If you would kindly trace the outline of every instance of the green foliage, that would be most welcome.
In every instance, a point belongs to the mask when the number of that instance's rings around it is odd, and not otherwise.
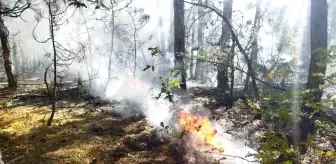
[[[265,113],[263,112],[265,111],[261,108],[260,107],[260,101],[255,102],[249,99],[247,101],[247,105],[252,109],[252,113],[257,115]]]
[[[173,103],[173,95],[171,91],[174,88],[180,88],[181,83],[179,81],[179,75],[182,74],[186,74],[186,72],[178,68],[170,68],[169,71],[170,75],[167,77],[159,77],[161,84],[161,90],[155,98],[158,99],[163,98],[168,100],[168,101]],[[148,50],[150,50],[153,57],[160,53],[157,47],[153,48],[148,48]],[[146,65],[146,67],[142,70],[145,71],[146,71],[150,69],[154,72],[155,71],[155,67],[150,65]]]
[[[294,150],[293,148],[289,146],[288,142],[284,133],[279,134],[279,133],[269,131],[265,133],[265,139],[266,141],[260,145],[258,152],[256,156],[260,161],[261,159],[261,163],[269,164],[278,163],[287,163],[285,164],[292,163],[292,162],[296,155]]]
[[[145,71],[151,68],[152,72],[156,71],[155,70],[155,67],[150,65],[146,65],[146,67],[141,71]]]
[[[152,58],[154,56],[156,56],[160,53],[158,47],[151,47],[147,49],[150,51],[151,51]]]

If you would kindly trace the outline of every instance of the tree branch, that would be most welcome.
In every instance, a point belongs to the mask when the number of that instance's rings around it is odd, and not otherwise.
[[[251,61],[248,56],[248,55],[245,50],[242,46],[235,32],[231,23],[225,14],[221,12],[218,8],[204,4],[197,3],[185,1],[183,0],[183,2],[194,5],[202,7],[209,9],[214,12],[220,17],[224,20],[228,27],[230,31],[232,38],[236,43],[239,49],[239,50],[243,55],[246,61],[248,66],[248,71],[249,69],[252,78],[252,82],[254,89],[256,93],[255,94],[256,98],[259,99],[259,95],[258,90],[256,84],[254,84],[255,78],[256,78],[254,70],[253,70]]]

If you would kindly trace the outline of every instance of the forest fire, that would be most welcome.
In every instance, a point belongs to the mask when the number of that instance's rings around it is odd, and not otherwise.
[[[217,130],[214,129],[211,123],[207,117],[194,115],[190,113],[182,112],[178,112],[177,116],[179,123],[183,128],[183,130],[181,134],[181,139],[185,135],[191,135],[194,139],[196,145],[194,146],[200,147],[205,146],[209,146],[213,149],[223,150],[221,149],[223,149],[220,137],[217,134]]]

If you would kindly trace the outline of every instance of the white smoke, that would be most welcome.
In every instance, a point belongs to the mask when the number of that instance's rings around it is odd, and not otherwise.
[[[62,69],[68,72],[78,76],[91,85],[93,94],[103,97],[109,100],[117,100],[123,102],[116,106],[115,110],[123,116],[128,116],[133,114],[132,112],[139,111],[145,115],[148,123],[154,126],[159,126],[161,122],[169,123],[175,117],[171,109],[172,105],[168,101],[154,99],[160,88],[154,87],[152,82],[155,77],[156,73],[145,73],[140,70],[148,64],[155,64],[155,60],[152,58],[147,50],[148,47],[154,47],[159,44],[159,40],[157,36],[158,19],[155,17],[157,13],[162,12],[165,43],[168,45],[168,40],[173,34],[168,33],[172,19],[172,0],[160,1],[160,8],[156,9],[156,0],[147,0],[145,4],[142,0],[134,0],[133,6],[140,8],[143,7],[145,13],[150,15],[151,18],[147,25],[138,33],[138,40],[145,40],[151,36],[153,36],[152,40],[138,47],[138,66],[135,78],[131,67],[132,63],[126,62],[127,55],[122,54],[130,45],[125,45],[123,40],[119,38],[115,38],[113,58],[113,68],[112,73],[115,78],[107,84],[108,74],[108,60],[110,52],[110,33],[105,31],[105,27],[111,16],[101,11],[96,11],[89,8],[75,13],[73,18],[69,19],[68,26],[60,26],[60,30],[56,34],[56,40],[60,43],[74,50],[81,48],[80,42],[86,46],[85,59],[79,62],[72,62],[70,66]],[[32,37],[32,32],[36,22],[33,11],[27,11],[21,17],[28,22],[24,22],[19,19],[8,20],[10,33],[20,32],[14,39],[22,45],[22,51],[25,57],[43,58],[46,53],[51,51],[51,47],[50,43],[44,44],[37,43]],[[224,133],[218,133],[223,136],[223,141],[225,145],[225,153],[234,156],[238,155],[243,156],[251,150],[239,142],[230,138],[230,136]],[[203,115],[210,116],[211,112],[197,104],[190,102],[181,102],[176,105],[185,111],[192,111]],[[43,21],[36,27],[36,34],[39,39],[43,40],[49,37],[49,29],[47,21]],[[129,24],[123,28],[132,29],[129,16],[126,12],[122,12],[117,15],[116,24]],[[216,125],[216,129],[223,129],[223,125]],[[95,19],[106,19],[106,22],[99,21]],[[169,57],[170,62],[172,63],[173,58]],[[168,53],[168,57],[173,55]],[[193,83],[188,83],[189,87]],[[240,162],[235,160],[230,161]]]

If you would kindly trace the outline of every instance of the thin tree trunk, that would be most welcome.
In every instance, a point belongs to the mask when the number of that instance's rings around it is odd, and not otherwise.
[[[20,65],[21,65],[19,62],[18,54],[17,47],[18,49],[17,44],[14,40],[13,42],[13,54],[14,64],[14,68],[16,68],[15,70],[17,71],[15,71],[17,78],[19,75],[19,68],[18,70],[19,66]]]
[[[230,96],[233,97],[234,81],[234,74],[235,70],[234,65],[234,55],[235,57],[234,53],[235,47],[235,42],[233,41],[230,54],[230,62],[231,68],[230,72],[231,70],[230,75],[231,81],[230,92]]]
[[[49,12],[49,16],[50,22],[49,20],[50,25],[50,29],[52,42],[53,50],[53,56],[54,74],[54,78],[53,91],[53,95],[52,110],[51,115],[47,123],[47,126],[51,126],[55,113],[56,109],[57,95],[56,91],[57,85],[57,56],[55,44],[54,31],[54,17],[52,13],[51,7],[51,3],[49,0],[48,6]]]
[[[203,9],[202,7],[198,7],[198,28],[197,33],[198,51],[198,56],[200,56],[203,52],[203,34],[204,36],[203,31],[204,22],[203,19]],[[203,72],[203,63],[202,61],[197,59],[196,62],[195,79],[198,80],[203,80],[204,77],[201,75],[203,75],[202,70]],[[201,4],[203,3],[202,0],[200,0],[197,2]]]
[[[13,88],[17,88],[18,86],[13,63],[11,56],[10,47],[8,39],[9,32],[8,31],[4,25],[4,21],[2,17],[2,15],[0,15],[0,36],[2,48],[3,56],[5,70],[6,76],[7,74],[8,87]],[[1,3],[0,6],[1,8]]]
[[[230,59],[228,56],[224,56],[226,48],[230,39],[230,32],[227,25],[225,21],[223,19],[222,24],[222,31],[220,43],[220,47],[222,54],[219,58],[219,60],[224,61],[230,61]],[[228,81],[228,67],[223,65],[219,65],[217,69],[218,69],[217,76],[217,88],[221,89],[222,90],[229,90]],[[231,0],[225,0],[223,4],[223,12],[228,18],[230,22],[232,18],[232,9],[233,1]]]
[[[112,77],[112,60],[114,48],[114,42],[115,26],[115,19],[114,4],[112,0],[110,0],[111,8],[111,28],[112,26],[111,35],[111,46],[109,58],[108,65],[108,78],[107,82],[105,86],[105,91],[106,91]]]
[[[174,0],[174,33],[175,43],[174,50],[175,48],[174,59],[175,68],[179,69],[181,71],[180,78],[180,88],[184,91],[186,91],[187,87],[186,82],[186,75],[184,63],[183,58],[185,51],[185,35],[184,16],[184,2],[180,0]]]
[[[166,54],[167,51],[165,43],[166,43],[165,37],[164,34],[164,28],[162,16],[160,11],[158,14],[159,16],[158,20],[159,30],[159,35],[158,33],[160,40],[160,45],[159,49],[163,52],[162,55],[160,55],[158,60],[160,65],[159,70],[159,74],[162,76],[167,76],[168,74],[168,68],[166,66],[167,63]],[[161,9],[160,2],[162,0],[156,0],[157,6],[160,10]]]
[[[258,48],[258,35],[260,28],[260,18],[261,14],[260,7],[260,0],[257,0],[256,10],[253,29],[251,36],[253,40],[251,46],[251,51],[252,67],[254,71],[257,70],[257,57],[259,49]],[[244,91],[247,92],[248,92],[250,76],[248,75],[247,75],[245,83]],[[248,70],[249,73],[252,70]]]
[[[190,56],[191,54],[190,63],[190,79],[194,79],[194,54],[195,38],[195,29],[193,26],[192,29],[191,48],[190,54],[191,52]]]

